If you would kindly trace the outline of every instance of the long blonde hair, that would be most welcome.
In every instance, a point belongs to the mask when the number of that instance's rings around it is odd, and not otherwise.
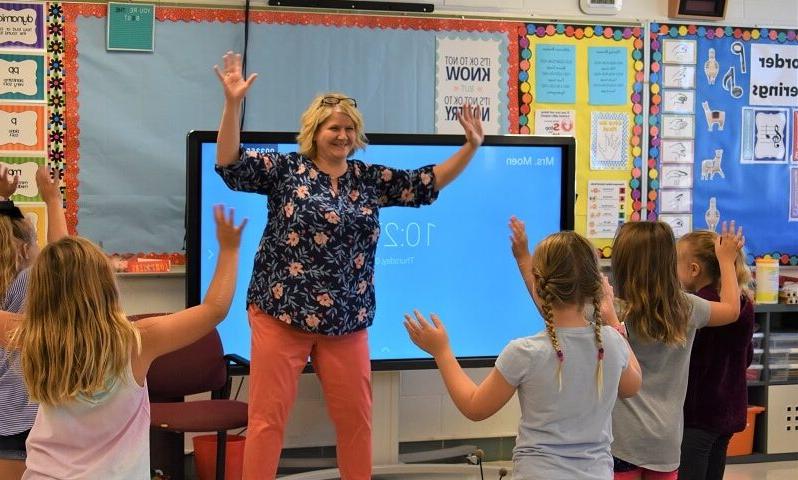
[[[23,253],[24,246],[37,242],[35,232],[32,226],[27,220],[23,219],[12,218],[6,215],[0,215],[0,301],[7,290],[13,281],[15,277],[25,266],[25,261]]]
[[[559,389],[562,390],[562,367],[565,357],[558,340],[553,320],[553,308],[576,305],[581,309],[588,300],[592,302],[594,309],[593,329],[598,353],[596,373],[597,391],[601,397],[603,386],[603,365],[604,351],[601,333],[602,320],[600,313],[600,305],[603,294],[603,286],[595,249],[584,237],[572,231],[564,231],[547,236],[537,245],[533,254],[532,273],[535,280],[537,296],[541,299],[540,307],[546,327],[546,331],[558,358],[558,367],[557,374]]]
[[[12,334],[10,347],[19,351],[22,373],[31,399],[39,403],[57,405],[81,396],[89,397],[105,390],[109,379],[123,376],[129,365],[132,349],[140,349],[140,337],[137,330],[127,319],[120,309],[115,278],[107,258],[92,242],[79,237],[65,237],[45,247],[32,267],[29,286],[27,309],[23,320]]]
[[[689,233],[683,236],[679,239],[679,243],[683,242],[690,247],[690,255],[696,259],[701,265],[715,288],[720,288],[720,282],[721,278],[720,267],[715,252],[715,241],[718,236],[716,232],[705,230],[698,230]],[[749,300],[753,299],[751,284],[751,273],[745,261],[745,255],[742,250],[739,250],[734,262],[737,281],[739,287],[742,294],[746,296]]]
[[[315,97],[300,118],[300,130],[297,136],[298,148],[299,153],[311,159],[316,158],[317,150],[314,137],[319,127],[336,111],[344,114],[350,117],[354,124],[355,130],[355,141],[350,156],[357,150],[365,147],[368,142],[365,134],[363,117],[357,108],[349,101],[349,97],[341,93],[329,92]],[[326,97],[331,97],[339,99],[339,103],[331,105],[321,101]]]
[[[611,260],[616,296],[625,302],[621,316],[628,328],[646,342],[659,342],[671,346],[684,346],[687,338],[687,330],[691,308],[686,295],[682,292],[677,273],[677,256],[672,228],[665,222],[627,222],[619,228],[614,241]]]

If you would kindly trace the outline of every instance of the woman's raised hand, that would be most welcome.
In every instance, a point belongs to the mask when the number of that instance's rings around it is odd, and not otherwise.
[[[250,74],[248,78],[244,79],[243,75],[242,58],[240,54],[229,51],[223,57],[223,66],[221,69],[217,64],[213,67],[223,87],[226,100],[233,102],[237,102],[241,101],[254,81],[257,77],[256,73]]]
[[[466,105],[461,108],[457,118],[459,122],[463,127],[467,142],[473,147],[476,148],[482,144],[484,137],[481,119],[481,107],[479,106]]]

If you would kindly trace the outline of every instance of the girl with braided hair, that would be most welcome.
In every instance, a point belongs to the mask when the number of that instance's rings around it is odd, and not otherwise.
[[[677,275],[677,250],[672,230],[666,222],[628,222],[619,228],[613,245],[612,268],[616,293],[620,301],[620,318],[625,321],[622,327],[615,318],[607,320],[627,333],[630,345],[640,361],[644,380],[638,396],[617,402],[612,415],[614,437],[612,448],[616,480],[677,480],[680,459],[683,424],[683,407],[686,395],[691,351],[697,329],[732,324],[740,315],[740,297],[735,260],[744,243],[741,229],[735,231],[734,221],[729,227],[724,221],[721,234],[714,240],[714,249],[718,264],[720,280],[719,302],[709,301],[683,291]]]
[[[608,480],[613,478],[613,462],[610,452],[611,434],[611,413],[617,397],[635,395],[641,383],[639,366],[627,343],[617,331],[603,324],[605,316],[614,316],[611,290],[599,271],[595,250],[587,240],[573,232],[560,232],[549,236],[539,243],[533,255],[529,253],[524,223],[513,217],[510,221],[512,250],[524,281],[546,323],[546,330],[531,336],[514,340],[505,347],[485,380],[477,386],[463,371],[452,352],[444,326],[436,314],[431,316],[432,325],[416,310],[414,319],[405,314],[405,325],[413,342],[434,357],[450,395],[458,409],[469,419],[479,421],[497,413],[517,391],[522,415],[514,453],[513,479]]]

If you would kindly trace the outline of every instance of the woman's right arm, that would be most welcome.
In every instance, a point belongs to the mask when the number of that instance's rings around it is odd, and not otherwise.
[[[214,69],[223,87],[225,100],[217,138],[217,153],[216,164],[222,166],[227,166],[233,164],[239,159],[240,140],[240,126],[241,104],[249,88],[258,76],[254,73],[244,80],[241,55],[228,51],[223,57],[223,69],[215,65]]]
[[[238,257],[241,233],[246,224],[246,219],[237,227],[234,222],[233,210],[226,217],[224,206],[216,205],[214,211],[220,249],[215,271],[205,297],[200,305],[169,315],[145,318],[135,323],[141,333],[142,347],[138,359],[136,373],[144,377],[151,362],[157,357],[191,344],[208,334],[227,315],[235,290],[238,262]]]
[[[722,226],[722,231],[715,241],[715,252],[720,268],[720,302],[710,302],[710,316],[708,324],[710,327],[727,325],[736,321],[740,313],[740,292],[734,263],[738,253],[744,244],[744,238],[742,234],[742,226],[735,232],[735,223],[733,220],[728,227],[725,221]]]

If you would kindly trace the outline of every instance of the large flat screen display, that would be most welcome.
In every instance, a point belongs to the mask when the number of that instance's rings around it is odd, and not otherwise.
[[[380,211],[381,232],[375,264],[376,316],[369,333],[372,366],[375,371],[435,367],[430,357],[411,343],[402,325],[403,313],[415,310],[438,313],[446,325],[454,351],[465,366],[489,366],[509,341],[541,330],[543,322],[523,284],[510,249],[508,221],[513,214],[526,222],[531,248],[547,234],[573,227],[575,145],[573,139],[561,137],[510,136],[488,136],[464,172],[441,192],[435,203],[419,208],[388,207]],[[187,305],[198,304],[209,284],[218,251],[211,207],[219,202],[235,209],[237,219],[249,218],[242,242],[237,290],[230,312],[219,328],[227,352],[249,357],[250,336],[245,303],[255,253],[267,221],[266,196],[229,190],[215,172],[216,132],[190,132],[187,147]],[[353,158],[403,169],[443,162],[463,144],[463,135],[370,134],[367,149],[356,152]],[[244,148],[283,152],[296,151],[295,134],[285,133],[244,132],[241,139]]]

